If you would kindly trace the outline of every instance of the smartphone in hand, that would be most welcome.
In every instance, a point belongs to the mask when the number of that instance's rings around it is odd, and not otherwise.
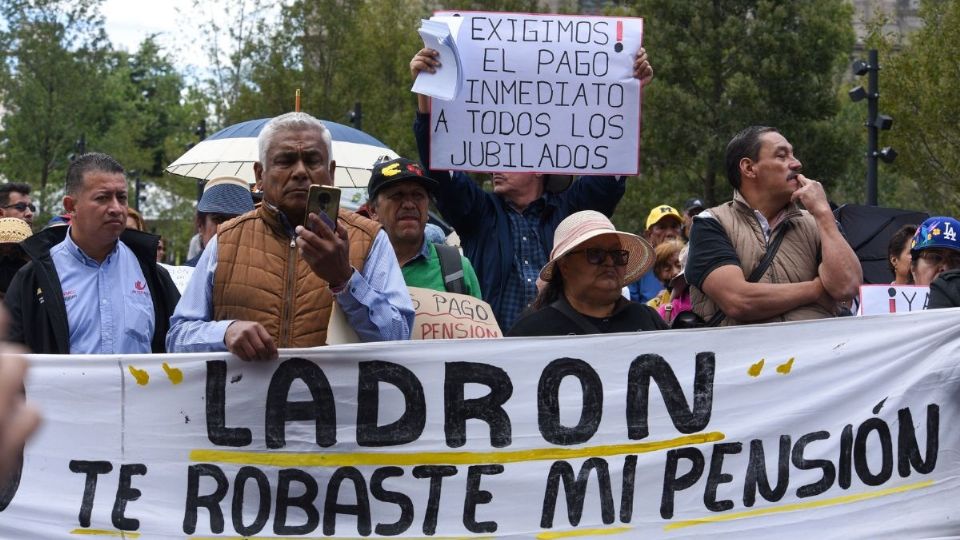
[[[315,213],[331,230],[335,232],[337,228],[337,221],[341,190],[335,187],[322,185],[311,185],[308,192],[307,210],[304,217],[304,226],[314,232],[316,232],[309,224],[309,213]]]

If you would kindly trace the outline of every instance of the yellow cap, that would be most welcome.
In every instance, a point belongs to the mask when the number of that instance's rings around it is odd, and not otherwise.
[[[660,205],[652,209],[647,217],[645,229],[650,229],[655,224],[665,217],[672,216],[682,223],[683,219],[679,212],[671,206],[665,205]]]

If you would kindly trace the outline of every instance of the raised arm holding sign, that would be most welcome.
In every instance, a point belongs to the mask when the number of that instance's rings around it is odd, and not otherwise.
[[[493,194],[485,192],[463,172],[438,170],[432,165],[430,146],[435,140],[435,133],[431,128],[431,99],[421,94],[418,98],[418,113],[414,128],[421,160],[438,184],[435,196],[438,209],[460,236],[465,255],[474,263],[485,301],[491,305],[502,329],[507,330],[536,295],[536,279],[553,245],[553,234],[558,224],[568,215],[583,210],[596,210],[610,217],[625,192],[624,179],[611,176],[597,176],[576,183],[562,193],[553,193],[545,188],[552,175],[530,170],[513,169],[508,172],[493,172]],[[434,72],[444,60],[433,49],[423,49],[412,58],[410,66],[414,79],[422,72]],[[644,86],[653,78],[653,69],[637,38],[637,52],[629,65],[634,79]],[[590,108],[576,105],[565,108],[570,112],[588,112]],[[451,131],[468,130],[468,125],[447,124]],[[470,32],[469,19],[461,27],[461,32]],[[596,77],[581,77],[585,81],[595,81]],[[639,109],[635,126],[639,131]],[[634,137],[631,142],[635,147],[638,140]],[[509,20],[512,14],[501,14]],[[462,38],[458,43],[463,51]],[[469,83],[463,87],[469,92]]]

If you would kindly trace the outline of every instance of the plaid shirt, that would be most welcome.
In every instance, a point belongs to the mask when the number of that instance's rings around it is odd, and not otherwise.
[[[536,282],[540,271],[547,262],[547,253],[544,252],[542,240],[537,231],[539,222],[546,203],[544,198],[540,198],[529,205],[521,212],[509,205],[508,215],[510,222],[511,237],[514,250],[513,272],[509,275],[505,288],[498,321],[504,332],[509,330],[522,312],[533,301],[537,294]]]

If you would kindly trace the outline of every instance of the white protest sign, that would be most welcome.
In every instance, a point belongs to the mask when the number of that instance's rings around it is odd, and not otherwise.
[[[862,285],[860,289],[859,314],[866,315],[877,315],[893,313],[900,313],[918,311],[927,309],[929,294],[929,287],[912,285]]]
[[[163,267],[167,270],[172,280],[181,294],[182,294],[195,269],[194,267],[186,266],[175,266],[159,263]]]
[[[502,334],[491,307],[484,301],[472,296],[414,287],[408,287],[416,314],[411,339],[457,339],[500,338]]]
[[[960,340],[956,339],[960,309],[740,327],[570,337],[380,343],[281,351],[279,362],[243,362],[224,354],[97,356],[33,356],[25,393],[44,413],[44,424],[27,446],[20,481],[0,492],[0,538],[75,538],[80,535],[153,539],[271,537],[538,538],[753,539],[864,538],[946,538],[957,536],[957,495],[960,485]]]
[[[429,132],[431,166],[436,169],[480,171],[634,175],[639,169],[640,83],[632,77],[634,57],[641,46],[643,19],[620,17],[599,17],[478,12],[458,12],[463,20],[455,37],[463,81],[457,97],[451,101],[433,100]],[[440,17],[448,20],[451,12],[443,12]]]

